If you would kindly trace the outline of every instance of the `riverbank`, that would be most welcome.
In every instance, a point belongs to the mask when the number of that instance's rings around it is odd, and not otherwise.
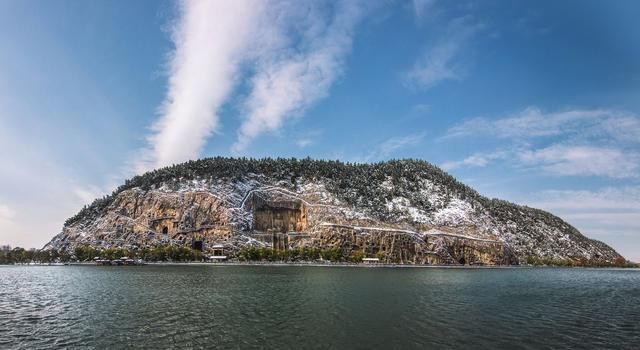
[[[142,265],[132,265],[128,267],[157,266],[207,266],[216,267],[239,266],[270,267],[318,267],[341,268],[428,268],[451,269],[518,269],[541,268],[573,268],[596,269],[638,269],[638,267],[603,267],[589,266],[585,267],[575,266],[532,265],[437,265],[415,264],[391,264],[379,263],[367,264],[363,263],[359,264],[352,263],[316,262],[251,262],[233,261],[231,262],[146,262]],[[1,265],[0,266],[106,266],[90,262],[74,262],[64,264],[60,263],[44,264],[35,263],[27,264]],[[127,267],[125,264],[119,267]]]

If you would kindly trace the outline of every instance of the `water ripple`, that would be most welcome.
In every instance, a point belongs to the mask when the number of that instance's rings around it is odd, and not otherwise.
[[[298,348],[312,349],[427,348],[454,349],[466,347],[493,349],[588,348],[633,349],[640,341],[640,270],[557,269],[371,269],[288,267],[147,266],[143,267],[0,267],[0,348],[22,349],[75,348]]]

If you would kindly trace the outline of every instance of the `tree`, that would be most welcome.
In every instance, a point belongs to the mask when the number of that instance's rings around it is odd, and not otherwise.
[[[362,260],[365,256],[365,253],[361,251],[352,251],[351,256],[350,254],[349,259],[351,262],[358,263],[362,262]]]
[[[42,263],[47,264],[51,263],[51,252],[48,250],[45,250],[38,252],[38,260]]]

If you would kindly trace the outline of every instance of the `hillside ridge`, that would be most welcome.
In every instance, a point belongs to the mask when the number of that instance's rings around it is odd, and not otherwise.
[[[96,200],[66,221],[62,231],[46,247],[69,250],[81,244],[103,249],[116,246],[139,249],[161,245],[186,245],[208,253],[221,246],[229,257],[236,257],[246,247],[268,247],[278,250],[312,248],[336,248],[346,257],[354,254],[379,257],[388,262],[406,263],[481,264],[521,264],[532,258],[564,259],[612,262],[623,258],[606,244],[583,236],[577,229],[551,213],[497,199],[489,199],[435,166],[423,160],[407,159],[370,163],[345,163],[341,161],[286,158],[260,159],[215,157],[192,161],[151,171],[128,180],[110,195]]]

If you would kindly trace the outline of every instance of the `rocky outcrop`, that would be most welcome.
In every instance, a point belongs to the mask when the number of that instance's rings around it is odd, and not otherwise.
[[[587,239],[574,228],[555,216],[538,210],[484,198],[455,183],[451,184],[440,179],[441,173],[415,172],[415,163],[400,164],[398,169],[386,174],[372,165],[372,174],[358,174],[368,180],[366,185],[355,184],[353,189],[342,185],[343,179],[281,171],[277,174],[249,172],[233,176],[194,174],[193,178],[167,177],[152,181],[119,189],[114,195],[84,210],[65,225],[61,232],[44,247],[70,250],[79,245],[88,245],[97,248],[123,247],[137,249],[166,245],[184,245],[210,252],[216,247],[224,246],[225,254],[234,257],[242,247],[259,246],[283,250],[303,247],[338,248],[346,258],[356,252],[369,257],[381,257],[384,261],[408,264],[519,264],[531,256],[564,259],[581,259],[612,261],[621,257],[615,251],[603,243]],[[358,195],[358,191],[368,191],[371,195]]]

